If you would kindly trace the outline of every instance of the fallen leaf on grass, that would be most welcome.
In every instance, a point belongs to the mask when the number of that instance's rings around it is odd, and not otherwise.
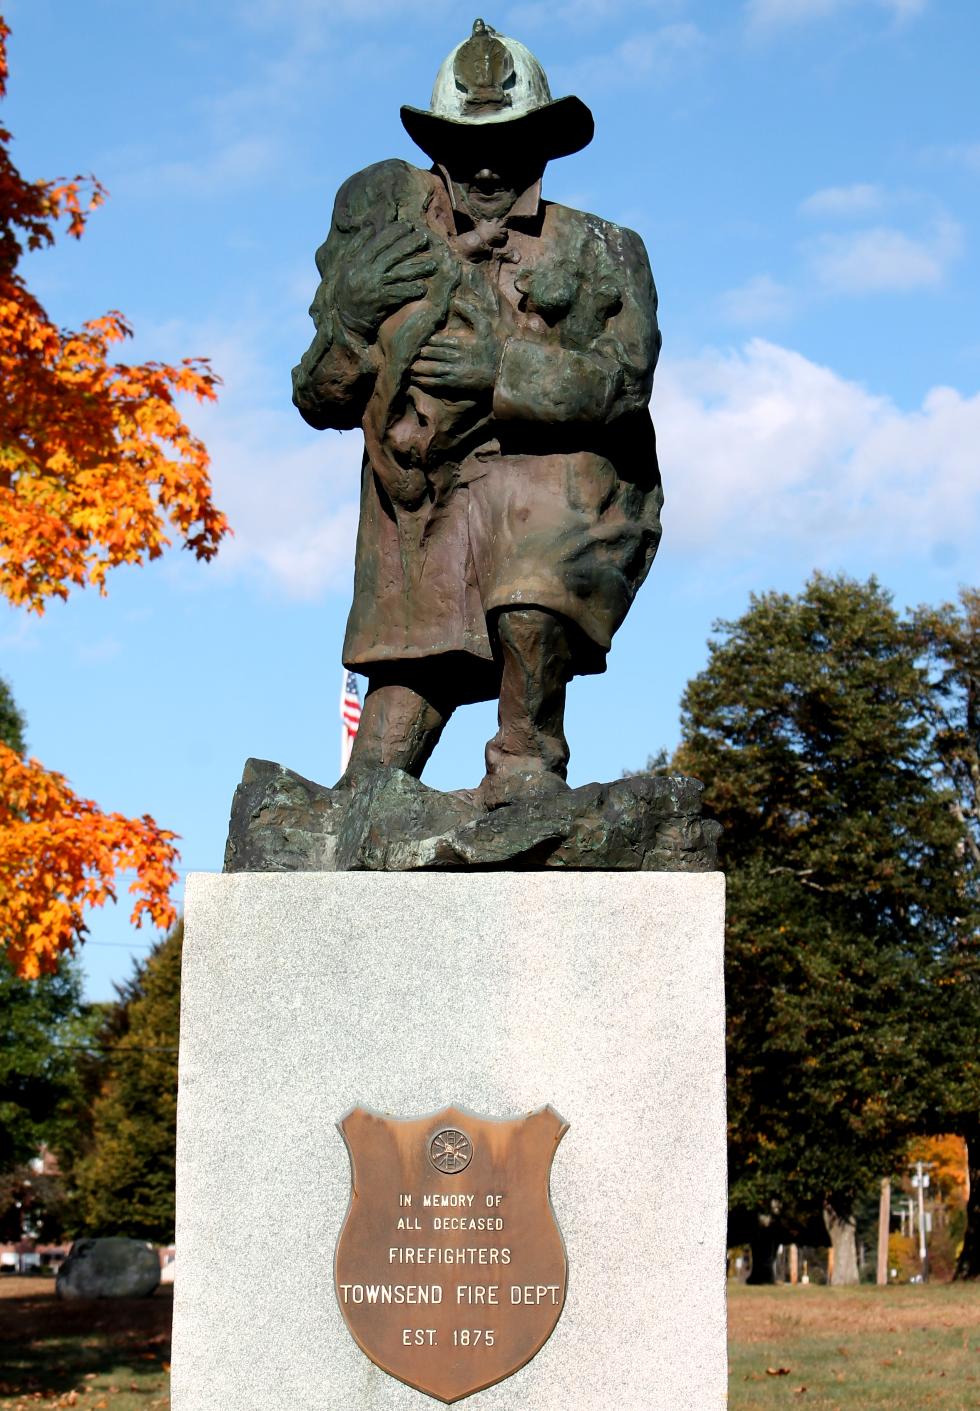
[[[785,1376],[790,1374],[791,1369],[787,1367],[778,1367],[780,1368],[766,1367],[766,1374],[769,1376]]]
[[[806,1393],[807,1389],[806,1385],[802,1385],[793,1389],[795,1395],[801,1395]]]

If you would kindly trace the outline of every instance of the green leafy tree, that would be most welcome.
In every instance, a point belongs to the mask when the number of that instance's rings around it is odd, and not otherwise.
[[[25,725],[24,718],[17,706],[7,683],[0,677],[0,741],[19,753],[23,754],[25,747],[24,733]]]
[[[956,861],[961,830],[931,771],[930,684],[912,633],[877,583],[815,575],[798,597],[773,592],[754,598],[740,620],[718,624],[706,669],[689,683],[682,702],[682,743],[673,765],[705,781],[707,805],[725,827],[721,856],[728,878],[727,978],[731,1188],[734,1221],[751,1233],[760,1266],[773,1229],[799,1230],[814,1210],[821,1211],[835,1254],[835,1283],[857,1280],[854,1205],[878,1177],[893,1168],[909,1135],[925,1123],[931,1087],[927,1035],[939,1009],[941,970],[957,935],[963,889]]]
[[[58,1238],[62,1232],[65,1212],[63,1184],[57,1176],[38,1174],[31,1165],[42,1147],[66,1147],[72,1143],[79,1115],[85,1106],[78,1062],[93,1032],[93,1022],[82,1004],[80,971],[74,962],[64,958],[56,973],[31,982],[19,977],[5,953],[0,948],[0,1239],[16,1241],[29,1231],[44,1239]],[[23,753],[25,722],[6,683],[0,678],[0,742]]]
[[[76,965],[64,960],[57,973],[31,982],[18,977],[8,959],[0,951],[0,1175],[8,1174],[37,1156],[42,1144],[56,1149],[68,1140],[83,1096],[76,1064],[78,1050],[91,1040],[91,1025],[82,1008],[80,975]]]
[[[70,1221],[70,1208],[62,1175],[36,1170],[39,1163],[33,1162],[0,1175],[0,1242],[15,1243],[26,1237],[48,1244],[62,1241]]]
[[[81,977],[76,963],[65,957],[56,973],[30,982],[18,976],[7,956],[0,951],[0,1241],[16,1241],[29,1234],[43,1240],[59,1239],[65,1229],[66,1208],[64,1184],[57,1174],[40,1174],[33,1166],[43,1147],[58,1151],[72,1147],[80,1115],[84,1110],[84,1090],[78,1065],[95,1027],[81,1002]]]
[[[120,1234],[167,1243],[173,1239],[178,1041],[182,923],[178,925],[120,990],[119,1003],[108,1012],[98,1039],[106,1052],[97,1095],[92,1103],[90,1133],[84,1153],[71,1164],[78,1227],[93,1235]]]
[[[912,623],[932,682],[932,717],[936,775],[948,792],[951,810],[960,827],[960,864],[963,880],[963,919],[958,941],[947,957],[941,1022],[934,1029],[935,1131],[953,1130],[967,1142],[970,1176],[966,1231],[956,1267],[957,1278],[980,1279],[980,1056],[977,1043],[980,1032],[980,590],[964,589],[957,604],[919,608]]]

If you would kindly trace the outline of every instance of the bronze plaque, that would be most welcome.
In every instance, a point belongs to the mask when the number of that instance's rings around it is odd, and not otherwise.
[[[568,1126],[550,1106],[514,1120],[493,1120],[453,1107],[420,1119],[397,1119],[356,1107],[339,1125],[352,1161],[352,1195],[335,1257],[335,1286],[342,1314],[358,1346],[385,1372],[443,1402],[452,1403],[514,1374],[540,1350],[556,1326],[564,1304],[568,1259],[550,1200],[549,1181],[554,1153]]]

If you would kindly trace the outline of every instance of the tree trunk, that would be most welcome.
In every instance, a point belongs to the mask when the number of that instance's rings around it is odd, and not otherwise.
[[[853,1214],[839,1215],[828,1202],[824,1207],[824,1222],[831,1241],[833,1256],[833,1270],[830,1282],[834,1286],[846,1286],[858,1284],[860,1280],[857,1253],[856,1226]]]
[[[980,1121],[965,1125],[961,1133],[966,1142],[969,1185],[967,1207],[967,1222],[963,1246],[957,1260],[954,1276],[956,1280],[980,1280]]]
[[[883,1178],[881,1182],[879,1209],[879,1222],[877,1256],[876,1281],[879,1286],[887,1285],[889,1281],[889,1262],[888,1258],[891,1211],[891,1182],[889,1178]]]

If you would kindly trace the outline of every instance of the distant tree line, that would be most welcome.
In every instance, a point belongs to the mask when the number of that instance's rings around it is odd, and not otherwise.
[[[728,882],[727,976],[731,1239],[752,1244],[754,1279],[769,1279],[778,1243],[832,1244],[835,1283],[856,1279],[855,1219],[884,1176],[898,1174],[913,1137],[959,1133],[969,1151],[970,1201],[957,1276],[980,1278],[980,619],[980,591],[966,590],[957,603],[900,614],[879,584],[815,575],[798,596],[770,593],[755,597],[739,620],[717,624],[705,667],[684,691],[679,749],[651,760],[648,769],[680,771],[703,780],[707,805],[724,826],[721,855]],[[60,1187],[31,1186],[35,1228],[172,1239],[181,931],[179,927],[149,955],[111,1005],[85,1008],[71,959],[55,975],[28,982],[0,968],[0,1217],[12,1228],[16,1177],[42,1141],[57,1150],[64,1174]],[[8,693],[0,692],[0,728],[18,740],[24,726]],[[22,1185],[16,1219],[27,1219]]]
[[[0,954],[0,1243],[29,1235],[47,1243],[82,1234],[122,1234],[166,1244],[173,1241],[178,1039],[182,926],[180,922],[120,986],[114,1003],[84,1005],[78,962],[66,956],[57,974],[28,981],[15,975],[9,961]],[[56,1155],[60,1175],[42,1174],[33,1168],[42,1148]]]
[[[680,747],[650,764],[701,778],[707,806],[725,827],[720,851],[728,885],[727,962],[731,1240],[752,1244],[754,1280],[769,1280],[778,1243],[817,1243],[824,1231],[835,1252],[834,1282],[856,1281],[855,1210],[882,1177],[897,1171],[912,1136],[950,1131],[966,1139],[972,1178],[966,1237],[957,1268],[959,1277],[980,1277],[980,692],[980,592],[964,590],[957,604],[900,615],[878,583],[814,575],[799,596],[771,593],[755,597],[738,621],[717,623],[705,669],[690,682],[683,696]]]
[[[109,1007],[83,1006],[79,971],[70,954],[85,935],[87,910],[113,898],[118,873],[135,873],[132,919],[169,927],[177,917],[169,895],[176,879],[174,835],[147,817],[128,819],[75,795],[63,776],[26,757],[23,719],[5,683],[0,682],[0,1240],[28,1231],[52,1239],[67,1230],[120,1228],[161,1239],[173,1229],[173,1116],[175,1104],[179,935],[171,936]],[[157,560],[175,538],[203,562],[212,559],[230,527],[212,500],[208,452],[178,412],[181,396],[213,402],[219,380],[205,359],[185,358],[174,364],[113,360],[131,330],[121,315],[113,311],[70,331],[51,318],[27,283],[21,257],[53,246],[60,230],[77,239],[107,194],[96,180],[54,181],[23,176],[11,155],[11,133],[0,125],[0,600],[34,613],[88,585],[103,593],[113,568]],[[41,1144],[56,1150],[65,1176],[58,1180],[35,1169]],[[0,14],[0,100],[6,95],[8,26]],[[167,1039],[154,1048],[145,1036],[151,1029]]]
[[[87,321],[75,331],[54,322],[26,282],[21,257],[54,245],[60,229],[77,240],[107,193],[95,179],[58,181],[24,177],[11,157],[11,133],[0,123],[0,600],[40,615],[48,604],[88,585],[104,593],[108,574],[120,564],[145,564],[160,557],[176,535],[198,559],[211,560],[230,527],[211,499],[208,450],[180,417],[177,400],[188,393],[200,401],[214,401],[219,380],[205,359],[185,358],[179,364],[115,362],[113,356],[132,331],[117,311]],[[167,928],[177,917],[169,895],[177,879],[175,836],[148,817],[127,818],[76,795],[62,775],[25,756],[18,718],[0,699],[0,950],[26,979],[56,972],[63,956],[84,939],[86,911],[113,896],[116,875],[128,871],[134,875],[132,920]],[[8,26],[0,13],[0,101],[6,95]]]

